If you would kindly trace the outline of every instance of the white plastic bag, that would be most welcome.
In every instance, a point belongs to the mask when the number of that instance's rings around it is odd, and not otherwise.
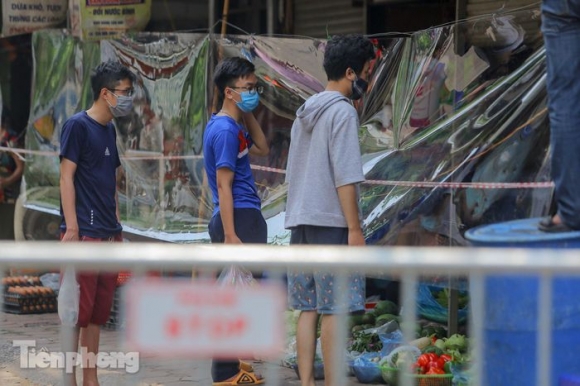
[[[253,277],[252,273],[244,267],[235,265],[231,265],[222,271],[218,278],[218,282],[222,285],[230,285],[240,287],[253,286],[257,284],[256,280]]]
[[[60,274],[58,273],[47,273],[39,277],[40,280],[43,286],[46,287],[51,288],[57,294],[60,287]]]
[[[76,326],[78,320],[80,296],[80,287],[76,279],[76,273],[74,267],[70,266],[64,267],[64,276],[58,294],[58,314],[61,321],[62,325],[72,327]]]
[[[421,350],[414,346],[410,345],[403,345],[393,350],[385,357],[379,362],[379,365],[388,365],[389,367],[398,368],[395,357],[397,359],[399,354],[406,353],[409,358],[408,362],[411,363],[415,362],[421,354]]]

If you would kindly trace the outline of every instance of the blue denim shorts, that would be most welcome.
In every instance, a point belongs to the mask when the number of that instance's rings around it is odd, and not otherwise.
[[[288,270],[288,297],[289,305],[292,309],[306,311],[316,311],[320,314],[336,314],[342,309],[347,309],[349,313],[364,310],[365,302],[365,288],[366,280],[364,275],[354,273],[347,276],[344,289],[339,288],[336,284],[335,275],[327,272],[298,270]],[[292,229],[290,244],[295,245],[299,244],[320,245],[346,245],[348,241],[348,230],[344,228],[309,226],[299,226]],[[347,291],[347,304],[342,307],[335,298],[343,290]]]

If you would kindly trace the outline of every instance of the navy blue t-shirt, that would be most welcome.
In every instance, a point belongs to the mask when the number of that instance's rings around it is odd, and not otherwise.
[[[253,145],[248,133],[231,118],[226,116],[218,116],[213,114],[206,127],[203,140],[204,164],[213,198],[214,210],[214,216],[219,210],[219,202],[216,177],[218,168],[227,168],[234,172],[234,178],[232,186],[233,204],[235,208],[246,208],[261,209],[261,202],[258,195],[250,165],[248,154],[249,148]]]
[[[116,133],[113,124],[102,125],[88,116],[86,112],[82,111],[72,116],[64,123],[61,134],[60,149],[60,159],[65,158],[75,163],[77,167],[74,178],[74,184],[76,196],[76,212],[80,235],[97,238],[104,238],[113,236],[121,232],[122,228],[116,218],[116,169],[121,165],[116,144]],[[66,226],[61,203],[61,231],[66,232]]]

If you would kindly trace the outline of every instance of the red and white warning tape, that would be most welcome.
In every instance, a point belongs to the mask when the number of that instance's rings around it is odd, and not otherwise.
[[[507,183],[485,182],[426,182],[404,181],[370,180],[366,180],[362,184],[373,185],[399,186],[419,188],[451,188],[455,189],[464,188],[487,189],[520,189],[543,188],[551,188],[554,186],[553,182],[521,182]],[[256,165],[251,165],[252,169],[283,174],[285,174],[286,170]]]
[[[520,189],[543,188],[553,188],[554,186],[553,182],[519,182],[507,183],[485,182],[424,182],[402,181],[369,180],[366,180],[364,184],[377,185],[399,186],[423,188],[450,188],[455,189],[464,188],[487,189]]]
[[[513,182],[509,183],[491,182],[435,182],[399,181],[377,180],[366,180],[363,184],[372,185],[397,186],[419,188],[444,188],[459,189],[463,188],[480,189],[523,189],[546,188],[554,188],[553,182]],[[200,155],[168,156],[162,156],[148,155],[146,156],[122,156],[121,158],[127,160],[156,160],[165,159],[169,160],[182,159],[201,159],[204,157]],[[58,152],[19,149],[4,147],[0,147],[0,151],[8,151],[20,154],[26,154],[48,156],[58,156]],[[285,174],[287,170],[252,164],[251,169],[274,173]]]

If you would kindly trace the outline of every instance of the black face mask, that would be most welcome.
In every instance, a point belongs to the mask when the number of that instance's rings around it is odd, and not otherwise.
[[[366,80],[357,77],[353,82],[352,85],[352,93],[350,97],[350,99],[355,100],[359,100],[364,94],[367,90],[368,86],[368,82]]]

